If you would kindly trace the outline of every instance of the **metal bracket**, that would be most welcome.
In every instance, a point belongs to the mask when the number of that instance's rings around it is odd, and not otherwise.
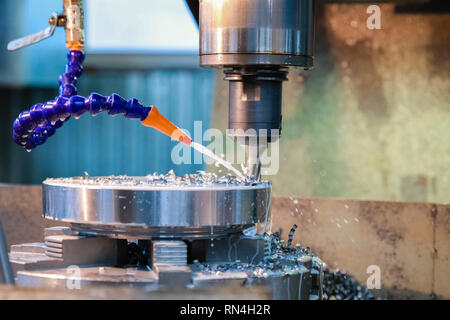
[[[66,26],[66,16],[63,14],[58,14],[53,11],[52,17],[48,19],[50,26],[43,30],[39,32],[16,39],[8,43],[7,48],[10,51],[14,51],[19,49],[41,41],[50,37],[54,34],[56,27],[61,26]]]

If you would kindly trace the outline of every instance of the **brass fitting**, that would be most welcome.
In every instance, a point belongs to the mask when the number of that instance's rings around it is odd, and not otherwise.
[[[81,51],[84,47],[84,15],[82,3],[82,0],[63,0],[63,6],[65,18],[66,47],[70,50],[76,50]]]

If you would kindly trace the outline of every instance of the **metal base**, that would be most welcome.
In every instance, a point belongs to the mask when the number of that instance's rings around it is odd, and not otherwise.
[[[31,287],[76,288],[82,288],[92,286],[143,286],[146,290],[153,291],[161,289],[167,289],[167,286],[161,286],[158,281],[158,274],[152,271],[145,271],[132,268],[125,269],[113,267],[83,267],[78,270],[76,275],[70,272],[66,268],[30,271],[20,271],[18,277],[18,285]],[[260,286],[269,287],[272,299],[281,300],[315,300],[320,299],[318,295],[310,294],[311,286],[310,288],[309,272],[293,272],[289,273],[281,272],[267,272],[264,277],[250,277],[246,272],[236,271],[214,272],[196,272],[192,273],[192,281],[190,287],[195,288],[217,287],[241,285],[242,286]]]
[[[66,227],[45,229],[45,243],[34,243],[11,246],[10,259],[17,276],[17,284],[22,286],[64,288],[72,289],[93,286],[143,286],[147,290],[173,289],[182,287],[195,288],[234,286],[239,285],[248,287],[261,286],[268,288],[273,299],[321,299],[322,295],[323,264],[317,257],[298,247],[287,246],[275,236],[264,235],[246,236],[242,234],[235,234],[222,239],[203,239],[186,241],[174,240],[163,240],[139,241],[143,255],[137,264],[130,254],[130,242],[106,237],[86,236]]]
[[[96,266],[95,267],[67,268],[61,268],[37,270],[26,270],[18,272],[18,285],[30,287],[40,287],[63,288],[73,289],[78,287],[97,286],[116,286],[120,285],[133,286],[144,286],[149,290],[157,290],[158,286],[158,279],[156,274],[152,271],[138,270],[134,268],[123,268]]]

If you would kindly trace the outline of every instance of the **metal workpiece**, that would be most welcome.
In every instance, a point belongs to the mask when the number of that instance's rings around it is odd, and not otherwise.
[[[133,235],[150,235],[159,233],[161,237],[165,235],[169,237],[179,236],[186,232],[186,236],[201,237],[213,237],[217,234],[225,235],[229,232],[234,232],[244,226],[264,221],[270,218],[270,211],[269,204],[271,183],[263,182],[252,185],[237,185],[215,184],[204,186],[187,185],[183,186],[159,186],[145,185],[141,186],[88,184],[66,182],[62,179],[49,179],[43,182],[43,194],[44,216],[49,219],[70,222],[82,230],[108,234],[125,234],[129,231]]]
[[[297,66],[309,68],[313,65],[314,47],[314,0],[234,0],[222,1],[200,0],[200,65],[205,66],[273,65]]]

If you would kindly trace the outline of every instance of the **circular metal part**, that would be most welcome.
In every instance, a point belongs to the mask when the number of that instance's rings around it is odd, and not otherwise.
[[[314,49],[314,8],[315,0],[230,0],[224,1],[200,0],[200,65],[205,66],[231,66],[254,65],[277,65],[311,67],[313,63]]]
[[[270,218],[270,210],[268,206],[271,194],[271,182],[263,182],[252,185],[228,184],[215,183],[197,186],[196,185],[160,186],[150,184],[131,185],[92,183],[83,183],[82,178],[72,181],[68,179],[48,179],[43,182],[43,201],[45,218],[72,223],[76,229],[99,234],[127,236],[151,236],[158,235],[164,237],[178,236],[209,237],[235,232],[242,226],[262,222]],[[102,176],[89,181],[101,181]]]

